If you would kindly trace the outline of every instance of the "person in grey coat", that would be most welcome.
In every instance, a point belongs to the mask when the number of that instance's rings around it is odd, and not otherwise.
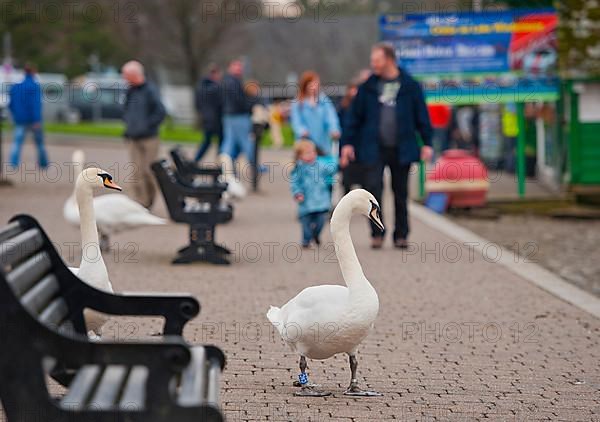
[[[130,158],[135,166],[133,195],[135,200],[148,209],[152,206],[156,191],[153,175],[150,166],[158,158],[159,142],[159,128],[166,115],[165,108],[161,101],[157,88],[146,80],[143,65],[136,61],[129,61],[122,67],[122,76],[130,85],[126,95],[123,117],[126,127],[124,136],[129,147]]]

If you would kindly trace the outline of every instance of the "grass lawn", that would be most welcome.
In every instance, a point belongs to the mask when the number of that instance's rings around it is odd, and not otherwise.
[[[102,122],[98,123],[88,122],[82,122],[77,124],[57,123],[45,123],[44,127],[47,133],[57,133],[94,136],[121,137],[124,131],[124,127],[122,123],[118,122]],[[203,138],[203,134],[197,129],[189,125],[171,124],[162,124],[160,132],[160,137],[163,141],[182,143],[199,143]],[[286,146],[293,146],[293,136],[291,128],[288,124],[283,127],[283,134]],[[273,145],[269,130],[264,134],[262,145],[267,146]]]

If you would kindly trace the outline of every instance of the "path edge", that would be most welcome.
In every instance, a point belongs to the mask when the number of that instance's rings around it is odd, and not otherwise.
[[[501,251],[501,256],[496,263],[502,265],[510,271],[547,292],[583,310],[600,319],[600,299],[578,287],[569,283],[552,272],[535,263],[520,261],[516,262],[513,258],[514,253],[505,248],[478,235],[472,231],[429,209],[411,200],[409,206],[410,213],[422,223],[464,244],[471,246],[481,254],[484,255],[484,250],[490,243],[496,245]]]

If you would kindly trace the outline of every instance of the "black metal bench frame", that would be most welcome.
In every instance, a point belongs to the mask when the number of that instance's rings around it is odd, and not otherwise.
[[[170,150],[170,156],[180,176],[190,183],[192,183],[196,177],[202,176],[210,178],[214,185],[218,184],[218,180],[222,173],[222,167],[215,165],[200,165],[192,161],[187,159],[179,146],[177,146]]]
[[[228,249],[215,243],[215,226],[227,222],[232,219],[233,210],[231,205],[222,204],[222,195],[227,185],[223,183],[219,183],[212,185],[193,185],[187,181],[175,170],[171,168],[165,160],[161,160],[152,164],[152,169],[162,192],[171,218],[175,222],[189,224],[189,245],[184,247],[179,250],[176,257],[172,262],[178,264],[202,261],[215,264],[226,265],[230,263],[225,257],[232,252]],[[205,205],[207,209],[197,210],[185,210],[185,198],[193,198]]]
[[[189,347],[181,337],[168,335],[155,342],[92,342],[87,338],[83,311],[87,308],[108,314],[123,315],[162,315],[166,318],[165,333],[180,333],[184,323],[200,310],[196,300],[183,296],[166,297],[110,294],[93,288],[80,280],[68,269],[35,219],[22,215],[12,219],[10,224],[0,231],[0,331],[3,340],[0,352],[0,396],[8,421],[89,422],[134,421],[138,422],[207,421],[223,421],[218,405],[219,379],[226,358],[218,348],[211,346]],[[77,372],[67,394],[61,399],[49,396],[45,378],[56,367],[75,368]]]

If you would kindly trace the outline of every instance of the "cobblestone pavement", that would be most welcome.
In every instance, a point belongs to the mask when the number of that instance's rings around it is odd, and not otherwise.
[[[412,250],[404,253],[392,249],[388,243],[383,251],[370,251],[366,223],[357,217],[352,227],[357,252],[366,273],[380,295],[381,309],[374,330],[359,351],[359,377],[362,384],[384,393],[384,397],[357,399],[341,395],[350,378],[345,355],[322,362],[308,361],[312,380],[335,393],[327,398],[294,398],[292,381],[298,373],[296,356],[286,350],[270,328],[265,313],[270,304],[281,305],[306,286],[322,283],[343,283],[327,232],[321,250],[299,251],[299,227],[294,218],[295,211],[279,166],[272,182],[263,183],[261,192],[236,205],[234,221],[217,229],[217,240],[235,250],[235,262],[229,268],[203,265],[173,266],[169,263],[177,248],[186,243],[187,227],[175,225],[133,231],[114,237],[115,251],[105,259],[116,290],[189,291],[202,302],[202,314],[186,328],[185,335],[189,341],[215,343],[223,348],[229,358],[223,381],[222,404],[229,421],[314,421],[447,420],[465,421],[486,419],[510,421],[554,420],[575,421],[600,421],[600,321],[532,285],[469,248],[439,234],[420,221],[412,221]],[[65,175],[52,183],[31,176],[13,188],[0,188],[0,221],[6,221],[12,214],[26,212],[38,217],[69,263],[78,263],[79,253],[70,251],[80,235],[62,220],[62,206],[72,187]],[[114,172],[117,181],[123,182],[126,162],[125,150],[116,144],[86,143],[87,157]],[[158,320],[119,319],[112,321],[105,335],[123,338],[148,336],[158,329]],[[72,148],[56,144],[49,149],[54,160],[68,162]],[[265,152],[263,159],[273,162],[284,162],[290,152]],[[155,208],[156,214],[166,215],[162,201]]]
[[[531,215],[506,215],[495,221],[457,217],[456,222],[476,232],[482,236],[519,254],[531,261],[539,264],[554,272],[566,280],[600,297],[600,260],[596,257],[600,256],[600,221],[592,220],[570,220]]]

